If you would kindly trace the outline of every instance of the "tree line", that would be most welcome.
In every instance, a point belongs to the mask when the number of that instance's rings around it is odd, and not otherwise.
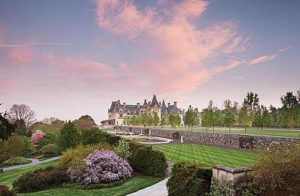
[[[240,107],[239,102],[233,102],[229,99],[224,101],[222,110],[214,105],[212,99],[209,103],[207,108],[203,109],[202,114],[202,126],[214,129],[217,126],[225,126],[229,129],[234,126],[243,127],[245,131],[249,127],[259,127],[262,129],[266,127],[282,128],[280,127],[288,128],[291,130],[295,128],[300,127],[300,91],[297,91],[297,95],[294,95],[293,92],[288,92],[280,98],[281,100],[282,106],[278,108],[271,105],[268,107],[260,104],[258,94],[252,92],[248,92],[246,96]]]

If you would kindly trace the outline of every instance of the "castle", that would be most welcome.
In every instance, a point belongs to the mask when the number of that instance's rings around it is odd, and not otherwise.
[[[139,115],[150,113],[150,114],[157,113],[160,118],[167,115],[171,113],[177,112],[181,115],[180,116],[183,123],[183,116],[185,111],[178,108],[176,100],[172,106],[169,102],[166,106],[164,99],[162,102],[158,102],[156,95],[153,95],[152,101],[148,101],[145,99],[143,104],[138,103],[135,105],[128,105],[124,102],[125,103],[121,104],[120,100],[116,101],[113,101],[109,109],[108,110],[108,120],[105,120],[100,123],[103,125],[124,125],[124,119],[126,116]]]

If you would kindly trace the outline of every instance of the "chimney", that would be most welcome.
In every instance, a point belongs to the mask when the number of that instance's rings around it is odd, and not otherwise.
[[[123,106],[127,105],[126,104],[126,102],[123,102]]]
[[[140,103],[137,103],[137,108],[140,108]]]
[[[152,104],[150,103],[152,102],[148,101],[148,105]]]
[[[120,100],[118,100],[119,105],[120,104]]]
[[[177,107],[177,101],[174,101],[174,106]]]
[[[168,107],[170,107],[170,103],[168,103]]]

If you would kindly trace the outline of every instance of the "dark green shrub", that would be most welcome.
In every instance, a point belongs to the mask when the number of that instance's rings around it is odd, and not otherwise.
[[[55,133],[47,133],[44,137],[43,139],[38,142],[38,145],[42,147],[47,145],[50,144],[58,144],[58,135]]]
[[[55,144],[49,144],[45,146],[41,149],[41,153],[45,155],[47,157],[58,156],[61,152],[61,150],[59,146]]]
[[[27,158],[32,156],[36,151],[31,142],[29,138],[24,136],[23,137],[23,143],[22,152],[22,156],[27,157]]]
[[[106,143],[108,143],[107,140],[107,133],[106,133],[101,130],[97,128],[91,128],[93,129],[88,129],[82,130],[81,139],[83,144],[87,145],[88,144]]]
[[[183,195],[188,196],[201,196],[206,194],[210,192],[211,179],[212,175],[212,169],[209,167],[205,165],[194,164],[186,162],[180,162],[175,164],[172,170],[172,175],[170,179],[168,180],[167,184],[168,192],[170,196],[179,196]]]
[[[66,122],[63,127],[60,131],[59,140],[60,147],[62,147],[62,149],[66,149],[74,147],[80,142],[80,134],[76,127],[75,126],[71,121],[67,122]]]
[[[143,144],[141,144],[132,140],[128,140],[129,144],[130,151],[132,156],[128,159],[131,165],[132,165],[133,159],[132,161],[133,155],[135,155],[136,151],[140,148],[145,147],[145,145]]]
[[[110,145],[114,146],[112,145],[116,145],[121,138],[118,136],[108,134],[107,137],[107,141]]]
[[[141,147],[143,148],[139,148],[133,156],[131,161],[133,169],[136,171],[149,176],[160,177],[161,177],[165,176],[167,167],[167,162],[165,157],[163,153],[158,151],[152,150],[151,148],[147,147]]]
[[[32,192],[42,190],[49,188],[61,186],[64,183],[68,182],[69,180],[65,170],[60,168],[50,166],[44,169],[42,169],[27,173],[22,176],[17,180],[13,183],[13,187],[19,192],[23,193],[24,192]]]

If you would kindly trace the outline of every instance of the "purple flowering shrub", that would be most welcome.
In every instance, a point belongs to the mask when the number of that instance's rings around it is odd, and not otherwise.
[[[96,150],[84,159],[87,169],[83,172],[82,168],[74,167],[69,168],[67,172],[71,180],[77,182],[88,185],[89,184],[94,184],[119,180],[131,177],[133,170],[127,161],[120,157],[115,153],[111,151],[100,150]]]

